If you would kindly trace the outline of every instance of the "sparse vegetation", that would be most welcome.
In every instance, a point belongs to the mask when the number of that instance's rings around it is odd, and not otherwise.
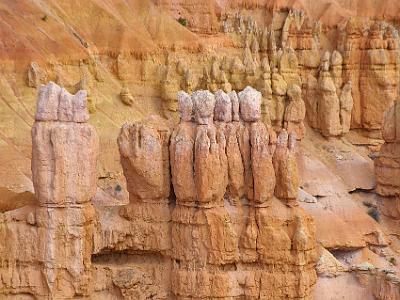
[[[46,15],[45,15],[41,18],[43,21],[47,21],[48,20],[48,16]]]
[[[379,222],[380,221],[380,217],[379,212],[376,208],[372,207],[368,210],[368,215],[372,217],[375,221]]]
[[[188,23],[187,19],[186,19],[182,17],[178,17],[180,18],[177,20],[182,26],[187,27]]]
[[[363,205],[369,208],[375,206],[373,204],[367,201],[363,201],[363,203],[362,201]]]
[[[117,192],[121,192],[122,190],[122,188],[118,183],[115,187],[115,191]]]
[[[395,258],[393,257],[392,256],[389,260],[389,261],[391,264],[396,266],[397,264],[397,262]]]

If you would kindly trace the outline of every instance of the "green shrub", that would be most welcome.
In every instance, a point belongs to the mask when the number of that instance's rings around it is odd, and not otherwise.
[[[182,17],[178,17],[180,18],[177,20],[182,26],[187,27],[188,23],[187,19],[186,19]]]
[[[389,261],[392,265],[397,265],[397,262],[395,258],[393,257],[391,257]]]
[[[46,15],[45,15],[41,18],[43,21],[47,21],[48,20],[48,16]]]
[[[367,208],[373,207],[373,204],[367,201],[364,201],[362,202],[364,206],[369,207]]]

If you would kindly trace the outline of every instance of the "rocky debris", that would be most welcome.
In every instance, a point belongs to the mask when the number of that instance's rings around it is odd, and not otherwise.
[[[321,248],[321,254],[316,268],[319,276],[328,277],[335,277],[339,276],[341,272],[345,272],[350,270],[333,256],[334,255],[324,248]]]
[[[399,179],[400,173],[400,101],[395,101],[394,103],[385,114],[383,122],[382,133],[385,142],[381,147],[378,158],[374,160],[375,166],[375,171],[377,184],[376,191],[383,196],[400,196],[400,183]]]

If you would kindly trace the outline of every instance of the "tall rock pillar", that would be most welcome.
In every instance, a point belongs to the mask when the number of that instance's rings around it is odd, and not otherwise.
[[[226,153],[226,139],[225,134],[228,130],[226,123],[231,122],[232,103],[230,97],[222,91],[217,92],[217,103],[214,95],[207,90],[200,90],[195,92],[190,96],[184,93],[179,94],[179,109],[181,117],[180,123],[175,127],[170,144],[172,179],[176,197],[176,205],[172,214],[172,258],[173,262],[172,279],[172,292],[177,299],[212,298],[221,298],[232,294],[234,278],[233,272],[223,272],[223,266],[237,262],[238,258],[237,243],[238,239],[228,212],[224,206],[224,196],[228,183],[228,159]]]
[[[51,81],[50,83],[40,88],[34,125],[32,129],[32,174],[36,197],[39,205],[36,211],[36,219],[39,235],[38,246],[39,250],[39,260],[43,269],[43,273],[48,289],[49,299],[69,298],[87,295],[89,286],[92,248],[92,236],[94,225],[94,210],[90,201],[95,194],[97,181],[96,168],[98,149],[98,139],[95,129],[87,123],[89,116],[87,108],[87,98],[86,91],[79,91],[76,95],[72,95]]]

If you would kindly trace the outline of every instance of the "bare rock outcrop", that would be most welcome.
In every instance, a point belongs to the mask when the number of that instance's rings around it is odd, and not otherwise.
[[[38,88],[41,84],[45,82],[47,77],[45,71],[42,70],[39,65],[35,62],[31,62],[28,69],[27,74],[27,84],[29,87]]]
[[[349,132],[351,125],[354,104],[353,97],[353,90],[351,80],[343,84],[342,63],[342,58],[339,52],[335,50],[332,55],[328,52],[325,52],[320,65],[319,77],[317,85],[312,75],[308,76],[307,89],[307,117],[312,127],[320,130],[324,137],[340,136]],[[317,98],[311,98],[317,96]]]
[[[170,137],[170,129],[159,117],[151,117],[145,121],[131,124],[125,124],[122,128],[118,140],[121,157],[121,162],[125,176],[127,179],[127,187],[129,194],[130,202],[152,200],[165,200],[169,197],[170,189],[169,156],[168,146]]]
[[[98,144],[96,132],[87,122],[86,94],[79,92],[74,96],[52,83],[40,90],[35,124],[32,130],[33,146],[32,170],[38,206],[33,209],[29,207],[14,211],[0,218],[0,234],[7,243],[0,245],[0,252],[9,267],[0,265],[1,294],[24,293],[55,299],[84,297],[115,298],[196,299],[200,298],[310,299],[316,279],[315,267],[317,260],[315,225],[312,218],[296,205],[298,182],[295,154],[296,135],[283,129],[276,146],[276,135],[271,125],[263,123],[261,110],[262,94],[249,86],[237,94],[233,90],[228,94],[221,90],[214,93],[204,90],[196,91],[191,94],[182,91],[177,94],[180,122],[172,127],[170,121],[152,116],[144,120],[123,126],[118,137],[121,162],[129,194],[129,205],[109,207],[98,205],[94,207],[90,201],[96,193],[96,163]],[[30,233],[21,244],[21,232]]]
[[[35,206],[26,206],[19,210],[10,211],[7,215],[3,215],[0,222],[0,232],[4,242],[0,248],[3,263],[0,269],[2,279],[1,294],[6,298],[10,295],[22,296],[28,294],[38,298],[58,299],[90,296],[92,279],[91,274],[91,256],[93,252],[93,234],[95,226],[95,211],[90,201],[96,191],[97,178],[96,169],[98,150],[98,137],[93,127],[86,122],[88,117],[86,94],[83,90],[73,96],[62,88],[51,82],[40,88],[34,125],[32,129],[32,177],[37,201]]]
[[[194,157],[193,152],[195,140],[195,126],[193,122],[193,102],[191,96],[182,91],[178,93],[178,107],[180,115],[180,122],[174,130],[171,137],[170,148],[171,174],[172,181],[176,197],[179,204],[188,202],[191,203],[195,203],[196,199],[196,191],[194,175]]]
[[[327,137],[330,136],[337,136],[341,134],[342,130],[340,122],[340,103],[339,98],[337,94],[335,83],[329,70],[329,63],[330,55],[328,51],[324,56],[324,58],[321,67],[319,82],[320,99],[318,105],[318,109],[319,123],[321,130],[322,134]]]
[[[304,121],[306,114],[306,109],[305,104],[301,96],[301,87],[295,84],[288,88],[287,94],[290,100],[290,101],[286,108],[284,118],[285,126],[284,126],[289,133],[294,132],[299,139],[303,138],[305,134],[305,130]]]
[[[241,116],[244,122],[244,126],[240,144],[245,169],[245,188],[248,199],[258,203],[263,203],[271,199],[275,185],[275,175],[272,165],[273,143],[275,139],[273,131],[267,129],[266,125],[261,120],[261,93],[255,90],[250,87],[246,87],[243,91],[239,93]]]
[[[385,141],[380,150],[379,156],[375,161],[375,169],[377,184],[376,191],[383,196],[400,196],[400,184],[399,180],[400,172],[400,101],[395,101],[394,103],[385,114],[384,117],[382,131],[382,135]]]
[[[296,200],[298,196],[299,184],[300,186],[297,164],[295,151],[296,139],[296,133],[294,132],[289,134],[284,130],[282,130],[277,139],[277,147],[273,159],[277,182],[275,189],[275,196],[280,199],[287,202],[288,205],[296,205]]]
[[[351,115],[354,103],[352,95],[352,87],[351,80],[344,85],[344,86],[341,92],[340,99],[340,120],[342,128],[342,133],[345,134],[349,132],[351,127]]]
[[[399,39],[397,30],[383,21],[370,22],[370,26],[356,18],[350,18],[347,22],[341,33],[341,37],[338,42],[338,49],[340,49],[343,57],[343,76],[352,82],[352,94],[354,101],[354,109],[351,123],[353,128],[364,128],[368,130],[375,130],[381,128],[384,113],[398,96],[398,71],[399,67],[398,54],[398,43]]]
[[[120,95],[121,102],[125,104],[125,105],[132,106],[134,99],[128,87],[129,86],[124,85],[121,90]]]

